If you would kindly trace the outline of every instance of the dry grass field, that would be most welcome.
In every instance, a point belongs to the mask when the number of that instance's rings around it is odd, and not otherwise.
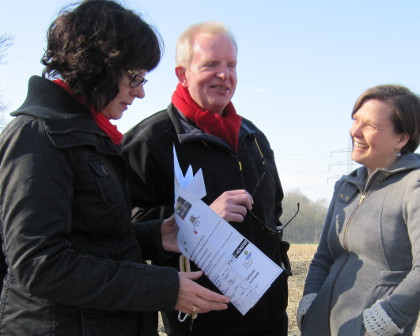
[[[289,336],[295,336],[300,335],[296,322],[296,313],[298,304],[302,296],[303,287],[309,264],[316,250],[317,246],[316,244],[292,244],[288,253],[291,262],[293,275],[289,279],[289,301],[287,310],[289,318]]]
[[[289,336],[299,336],[300,334],[296,322],[296,312],[298,304],[302,296],[304,282],[310,261],[315,252],[317,245],[315,244],[292,244],[288,253],[291,262],[293,274],[289,279],[289,302],[287,311],[289,318]],[[419,320],[417,328],[413,336],[420,336],[420,322]],[[166,335],[163,331],[159,331],[160,335]]]

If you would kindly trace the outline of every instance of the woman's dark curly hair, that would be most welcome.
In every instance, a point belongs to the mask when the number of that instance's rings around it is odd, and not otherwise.
[[[124,8],[113,0],[85,0],[76,7],[71,6],[64,9],[62,13],[50,26],[47,35],[47,48],[42,59],[42,64],[46,66],[42,74],[51,78],[61,77],[70,87],[77,96],[86,100],[87,105],[100,112],[119,92],[119,81],[124,71],[131,69],[144,69],[149,71],[155,68],[161,60],[163,46],[163,42],[159,34],[137,14]]]

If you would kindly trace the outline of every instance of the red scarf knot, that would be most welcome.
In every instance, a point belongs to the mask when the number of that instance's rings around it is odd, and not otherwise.
[[[193,100],[188,90],[179,83],[172,96],[172,102],[179,111],[184,114],[185,117],[196,124],[200,129],[207,133],[218,137],[228,143],[237,153],[239,137],[239,131],[242,118],[237,114],[232,102],[229,102],[224,111],[223,116],[203,109]]]

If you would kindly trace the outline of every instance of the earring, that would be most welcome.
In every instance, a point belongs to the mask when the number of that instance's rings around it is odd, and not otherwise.
[[[397,157],[401,157],[401,153],[399,151],[396,155]]]

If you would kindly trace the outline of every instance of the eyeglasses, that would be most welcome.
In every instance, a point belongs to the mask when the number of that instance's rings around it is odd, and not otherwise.
[[[272,234],[279,235],[283,234],[283,229],[294,219],[299,212],[300,208],[300,204],[298,202],[297,205],[297,210],[291,218],[284,225],[280,226],[278,226],[274,229],[270,227],[264,222],[257,217],[253,212],[252,210],[248,210],[248,215],[256,221],[265,229]],[[251,195],[253,198],[255,193],[262,181],[265,175],[265,171],[264,171],[257,182],[257,183]]]
[[[135,88],[141,85],[144,85],[149,81],[141,75],[135,73],[131,70],[127,70],[126,72],[130,78],[129,85],[131,88]]]
[[[296,216],[299,212],[300,208],[300,204],[298,202],[297,205],[297,209],[293,216],[287,221],[284,225],[278,226],[274,229],[270,227],[264,222],[257,217],[252,211],[253,210],[248,210],[248,212],[249,216],[259,223],[262,227],[270,233],[276,235],[280,235],[282,234],[284,229]]]

